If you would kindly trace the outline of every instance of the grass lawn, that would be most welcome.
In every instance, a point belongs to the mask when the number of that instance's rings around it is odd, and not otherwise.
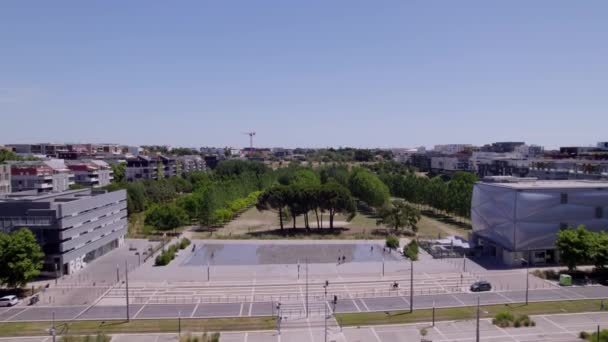
[[[123,321],[88,321],[56,322],[56,329],[57,335],[86,335],[102,333],[108,334],[119,333],[165,333],[178,331],[178,319],[163,319],[161,320],[133,320],[129,322]],[[230,331],[253,330],[270,330],[276,328],[276,321],[274,317],[240,317],[235,318],[189,319],[181,319],[181,331],[201,332],[208,331]],[[0,337],[48,335],[48,330],[51,326],[51,322],[11,322],[7,323],[0,323]]]
[[[525,315],[543,314],[593,312],[600,311],[601,300],[576,300],[572,301],[538,302],[527,304],[511,304],[489,305],[481,306],[480,314],[482,318],[494,317],[499,312],[507,311],[516,315],[527,314]],[[385,324],[398,324],[432,321],[432,309],[423,309],[421,310],[415,310],[412,314],[407,311],[392,311],[365,313],[354,313],[336,314],[336,319],[341,326],[355,326]],[[444,308],[435,310],[435,317],[436,321],[449,320],[475,319],[476,315],[476,307],[471,307]]]

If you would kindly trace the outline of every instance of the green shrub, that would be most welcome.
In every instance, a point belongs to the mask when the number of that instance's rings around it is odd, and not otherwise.
[[[499,312],[492,321],[493,324],[503,328],[509,327],[511,324],[515,319],[512,313],[505,311],[501,312]]]
[[[396,236],[392,235],[390,235],[386,237],[386,247],[387,247],[391,249],[397,249],[399,246],[399,240]]]
[[[589,338],[590,334],[588,332],[582,331],[579,334],[579,338],[582,339],[587,340]]]
[[[165,251],[164,250],[161,254],[156,257],[155,261],[155,265],[158,266],[164,266],[170,263],[170,261],[174,259],[176,255],[177,249],[181,246],[181,242],[179,247],[177,244],[170,245]]]
[[[608,330],[602,330],[601,332],[600,330],[599,341],[602,342],[608,342]],[[587,337],[588,342],[589,341],[594,341],[592,342],[598,341],[598,339],[597,332],[595,332],[591,334]]]
[[[180,242],[179,247],[180,249],[184,249],[188,247],[190,245],[191,241],[187,238],[183,238]]]
[[[418,244],[416,240],[411,240],[405,247],[404,245],[403,252],[404,256],[413,261],[417,261],[418,259],[419,251]]]

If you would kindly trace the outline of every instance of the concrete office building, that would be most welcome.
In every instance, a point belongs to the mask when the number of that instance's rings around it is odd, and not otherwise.
[[[29,228],[35,235],[45,254],[43,274],[49,276],[60,276],[64,274],[71,274],[85,267],[88,263],[124,243],[124,237],[127,231],[127,214],[126,191],[122,190],[110,192],[87,189],[82,189],[50,194],[37,194],[32,191],[12,194],[0,199],[0,232],[9,233],[23,227]]]
[[[471,213],[473,228],[471,242],[480,254],[492,256],[506,265],[518,265],[529,256],[533,265],[554,264],[559,261],[559,256],[555,248],[557,233],[562,229],[584,225],[592,231],[608,230],[608,182],[577,180],[551,181],[542,181],[531,178],[499,177],[488,177],[474,185]]]
[[[8,194],[11,193],[11,168],[9,164],[0,164],[0,195],[4,194]]]

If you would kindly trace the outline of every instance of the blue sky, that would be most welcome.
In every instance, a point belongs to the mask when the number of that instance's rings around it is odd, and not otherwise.
[[[175,146],[247,146],[246,130],[258,131],[255,142],[259,146],[315,146],[400,147],[449,143],[482,143],[505,140],[520,140],[549,146],[588,145],[608,138],[608,1],[563,1],[559,0],[469,1],[369,1],[343,0],[269,1],[7,1],[0,2],[0,126],[0,143],[44,141],[115,142],[134,144],[169,144]]]

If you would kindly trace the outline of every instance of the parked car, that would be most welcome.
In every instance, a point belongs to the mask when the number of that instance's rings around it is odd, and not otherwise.
[[[489,282],[485,281],[477,281],[470,286],[470,290],[473,292],[477,292],[490,291],[492,288],[491,284]]]
[[[5,296],[1,298],[0,299],[0,307],[6,306],[10,307],[11,306],[17,305],[19,301],[17,297],[13,295],[8,295],[10,296]]]

